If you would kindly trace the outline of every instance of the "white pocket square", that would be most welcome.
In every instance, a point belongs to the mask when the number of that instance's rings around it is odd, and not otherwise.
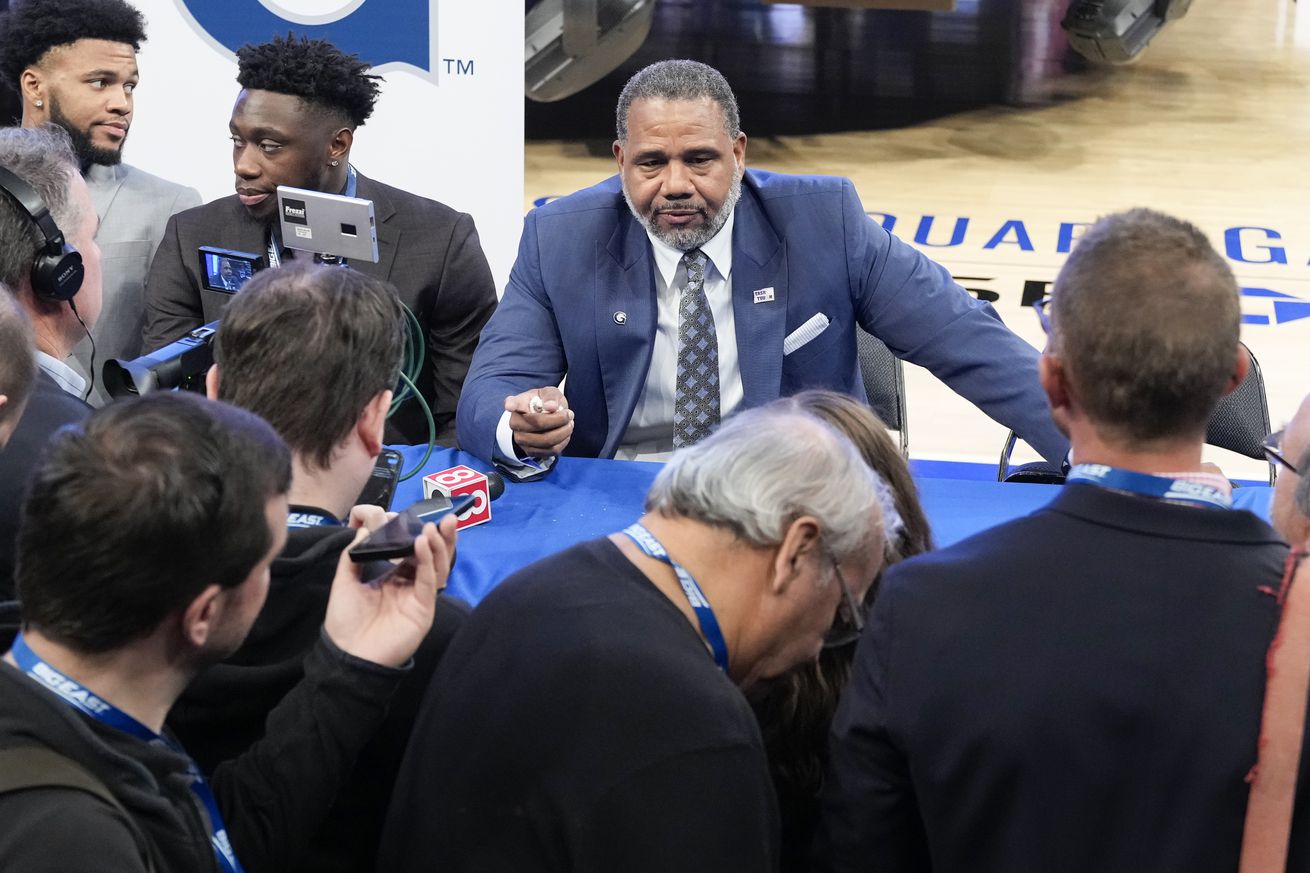
[[[792,332],[784,339],[783,348],[783,356],[788,356],[816,338],[829,326],[830,322],[827,316],[822,313],[817,313]]]

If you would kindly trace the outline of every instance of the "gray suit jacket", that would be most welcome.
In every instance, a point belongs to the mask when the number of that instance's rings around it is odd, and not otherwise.
[[[496,307],[497,299],[493,277],[479,242],[472,217],[442,204],[375,181],[357,174],[357,197],[373,200],[378,239],[379,262],[350,261],[350,267],[392,283],[423,326],[428,360],[416,384],[432,409],[438,442],[454,442],[456,406],[480,332]],[[170,219],[165,236],[152,263],[146,285],[144,349],[156,350],[203,324],[219,319],[231,295],[202,288],[197,247],[207,245],[266,255],[266,227],[252,219],[234,194],[179,214]],[[427,424],[416,404],[409,401],[392,418],[388,439],[414,443],[427,442]]]
[[[150,260],[162,237],[169,217],[178,211],[199,205],[202,201],[197,190],[162,179],[131,166],[122,164],[115,166],[92,165],[85,175],[100,223],[96,239],[102,253],[103,301],[101,314],[91,332],[95,342],[95,388],[90,399],[94,405],[101,405],[109,399],[103,388],[101,374],[104,362],[112,358],[134,358],[141,354],[141,333],[144,320],[143,291]],[[89,378],[90,372],[91,343],[85,339],[76,348],[70,365]]]

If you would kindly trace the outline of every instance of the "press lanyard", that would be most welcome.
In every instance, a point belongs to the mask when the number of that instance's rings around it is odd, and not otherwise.
[[[281,267],[281,255],[278,236],[271,225],[269,230],[268,257],[268,263],[271,268]],[[353,166],[348,163],[348,170],[347,181],[343,190],[339,192],[341,196],[353,198],[357,196],[357,174]],[[346,262],[342,258],[340,265],[345,266]]]
[[[227,873],[245,873],[233,851],[213,793],[199,769],[179,746],[97,696],[43,661],[26,643],[21,631],[13,642],[11,653],[18,667],[39,684],[48,689],[70,706],[106,725],[134,736],[154,746],[162,746],[187,758],[192,781],[191,790],[206,808],[213,831],[211,841],[220,866]]]
[[[1066,479],[1068,483],[1081,482],[1106,488],[1189,505],[1211,508],[1232,509],[1232,496],[1213,486],[1189,480],[1163,477],[1096,464],[1079,464],[1072,467]]]
[[[715,662],[719,669],[727,674],[729,663],[727,646],[716,617],[702,590],[689,572],[679,564],[673,561],[657,538],[640,523],[634,523],[622,531],[648,556],[668,564],[674,571],[686,596],[696,615],[702,632],[711,650]]]

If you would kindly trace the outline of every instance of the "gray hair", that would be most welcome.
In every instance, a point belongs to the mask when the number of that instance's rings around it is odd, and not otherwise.
[[[7,288],[0,287],[0,394],[8,398],[6,405],[0,407],[0,424],[3,424],[22,410],[31,392],[37,370],[33,332],[27,317]]]
[[[765,547],[780,544],[790,524],[803,515],[813,516],[818,521],[827,547],[838,562],[881,550],[880,512],[875,477],[850,440],[788,398],[729,417],[712,435],[696,445],[676,451],[647,494],[645,510],[667,516],[677,516],[730,530],[737,538],[753,546]]]
[[[27,183],[44,201],[56,225],[66,236],[79,226],[83,218],[80,207],[71,196],[70,188],[73,177],[80,172],[68,134],[61,128],[49,124],[36,128],[0,128],[0,165]],[[0,196],[0,282],[15,290],[30,280],[30,272],[36,256],[45,241],[38,227],[12,196]]]
[[[626,144],[628,137],[628,121],[632,103],[639,99],[653,99],[691,101],[710,99],[718,105],[723,115],[725,132],[734,141],[741,131],[737,102],[730,86],[721,73],[706,64],[690,60],[665,60],[645,67],[630,78],[621,92],[617,107],[617,140]]]

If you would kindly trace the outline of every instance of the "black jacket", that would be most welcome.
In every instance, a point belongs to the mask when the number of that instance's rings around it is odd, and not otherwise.
[[[14,580],[15,550],[20,510],[27,480],[52,435],[66,424],[82,422],[90,413],[92,408],[81,399],[65,392],[45,370],[38,369],[36,381],[24,412],[7,445],[0,449],[0,601],[14,598]]]
[[[318,635],[341,550],[353,540],[354,530],[332,526],[289,530],[286,548],[273,564],[267,601],[241,650],[196,679],[175,706],[168,721],[206,773],[241,754],[263,737],[266,717],[302,678],[305,657]],[[371,869],[395,779],[423,694],[442,654],[469,611],[462,602],[442,597],[438,602],[433,628],[414,656],[414,665],[397,689],[386,717],[372,741],[365,746],[347,782],[317,834],[307,855],[291,860],[285,871],[347,871]]]
[[[434,201],[381,183],[358,173],[357,196],[374,202],[379,262],[350,261],[354,270],[392,283],[424,329],[427,359],[416,383],[431,407],[439,442],[454,444],[456,404],[482,329],[497,306],[496,287],[471,216]],[[264,255],[267,247],[266,226],[253,220],[234,194],[172,216],[151,265],[144,292],[145,312],[143,347],[152,351],[177,339],[190,330],[220,317],[231,295],[203,288],[197,247],[216,246]],[[404,404],[387,424],[409,444],[428,441],[426,419],[413,401]]]
[[[305,678],[270,716],[266,737],[245,755],[218,768],[210,780],[235,852],[248,873],[283,871],[305,851],[361,748],[374,733],[404,672],[373,665],[343,653],[323,637],[305,661]],[[160,872],[192,873],[218,870],[203,809],[190,789],[187,758],[101,724],[75,710],[7,663],[0,662],[0,748],[41,745],[72,759],[109,787],[152,844],[156,868]],[[117,873],[139,873],[146,869],[129,831],[108,805],[79,790],[50,788],[0,795],[0,869],[7,873],[102,870]]]
[[[859,870],[1006,873],[1021,871],[1175,871],[1229,873],[1237,869],[1249,788],[1246,778],[1257,758],[1268,649],[1279,618],[1278,590],[1288,549],[1268,525],[1249,513],[1178,505],[1071,483],[1047,507],[952,546],[902,562],[886,573],[834,724],[823,804],[835,871]],[[1288,870],[1307,870],[1307,766],[1304,760]]]

